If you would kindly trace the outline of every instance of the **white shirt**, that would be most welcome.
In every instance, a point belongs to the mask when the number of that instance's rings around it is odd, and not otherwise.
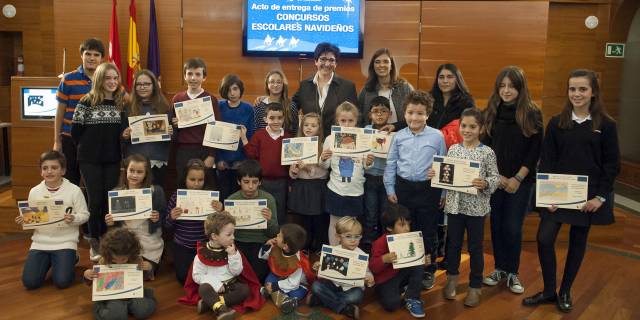
[[[215,267],[206,265],[201,261],[197,255],[194,258],[192,274],[192,277],[195,283],[199,284],[207,283],[211,285],[216,292],[218,292],[225,282],[241,274],[243,270],[242,258],[240,252],[236,249],[236,254],[228,256],[228,261],[227,265]]]
[[[369,167],[366,164],[366,156],[346,157],[338,156],[334,154],[329,158],[320,164],[325,168],[331,168],[330,177],[329,181],[327,185],[330,190],[339,195],[352,197],[359,196],[364,194],[364,181],[365,183],[364,170]],[[334,140],[334,134],[332,134],[326,138],[323,146],[323,150],[330,149],[330,145]]]
[[[298,289],[302,284],[308,284],[307,280],[302,268],[298,268],[296,271],[291,274],[286,278],[278,281],[278,288],[285,293]],[[271,246],[268,250],[264,251],[263,248],[260,249],[258,257],[261,259],[268,260],[270,252],[272,247]],[[300,253],[297,251],[296,255],[300,260]]]
[[[378,90],[378,95],[381,96],[385,97],[389,100],[391,113],[387,123],[395,123],[398,121],[398,117],[397,113],[392,97],[391,98],[392,93],[392,89],[388,88],[386,89],[382,89]]]
[[[319,76],[317,72],[314,77],[313,82],[316,86],[318,95],[318,104],[319,106],[322,111],[324,107],[324,103],[326,99],[330,85],[332,81],[334,74],[333,72],[329,80],[324,87],[321,88],[318,83],[318,80]]]
[[[580,124],[588,120],[592,120],[590,113],[587,117],[583,118],[580,118],[576,115],[574,111],[572,111],[572,121],[574,121]]]

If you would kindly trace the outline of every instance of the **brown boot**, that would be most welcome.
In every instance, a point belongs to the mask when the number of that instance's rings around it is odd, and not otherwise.
[[[464,301],[464,305],[470,307],[475,307],[479,305],[480,304],[481,292],[481,288],[469,288],[467,295]]]
[[[446,282],[443,290],[443,294],[444,298],[451,300],[455,300],[456,296],[456,289],[459,275],[447,275]]]

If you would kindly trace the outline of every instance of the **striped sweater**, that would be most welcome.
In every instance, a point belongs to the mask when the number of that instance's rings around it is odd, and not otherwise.
[[[173,220],[170,213],[176,206],[177,193],[174,191],[167,204],[167,215],[165,221],[166,226],[174,231],[174,243],[181,246],[194,250],[196,250],[196,246],[197,242],[205,240],[206,238],[204,230],[204,221],[182,220]]]

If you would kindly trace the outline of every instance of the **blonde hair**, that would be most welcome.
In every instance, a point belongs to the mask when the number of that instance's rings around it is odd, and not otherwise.
[[[354,114],[356,119],[360,118],[359,117],[359,111],[357,107],[353,104],[350,102],[346,101],[342,103],[336,108],[335,115],[335,121],[337,125],[337,120],[340,114],[344,112],[349,112]]]
[[[118,110],[122,110],[126,102],[126,93],[122,85],[122,80],[118,69],[115,64],[106,62],[99,65],[94,72],[92,85],[90,90],[80,101],[81,104],[92,107],[97,105],[105,99],[104,88],[105,77],[108,70],[112,70],[117,73],[119,85],[113,93],[113,99]]]
[[[349,216],[344,216],[338,220],[335,226],[336,232],[336,233],[340,235],[352,231],[359,230],[358,234],[362,234],[363,229],[361,224],[355,217]]]
[[[280,94],[280,103],[283,107],[284,123],[284,127],[288,129],[292,128],[293,121],[297,121],[299,119],[293,119],[290,108],[290,99],[288,96],[288,81],[283,71],[279,70],[271,70],[266,74],[264,82],[265,87],[264,87],[266,96],[270,96],[269,81],[270,77],[275,74],[280,76],[282,80],[282,90]]]
[[[221,231],[226,225],[231,224],[236,225],[235,217],[229,213],[225,211],[222,212],[216,212],[208,215],[204,223],[205,234],[208,240],[211,238],[211,234],[219,235]]]
[[[324,135],[321,117],[316,113],[315,112],[311,112],[311,113],[304,114],[300,123],[297,134],[298,137],[304,137],[303,127],[306,120],[310,119],[314,119],[317,121],[318,125],[318,135],[317,133],[319,143],[318,144],[318,155],[322,154],[323,149],[323,145],[322,143],[324,140],[325,135]]]

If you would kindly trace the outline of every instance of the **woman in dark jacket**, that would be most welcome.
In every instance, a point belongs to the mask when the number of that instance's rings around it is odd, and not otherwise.
[[[615,121],[607,114],[601,102],[598,79],[592,70],[575,70],[570,75],[568,81],[568,98],[564,108],[560,114],[552,118],[548,124],[542,150],[539,171],[543,173],[552,173],[588,176],[588,192],[586,201],[580,210],[563,209],[553,206],[549,208],[541,208],[541,219],[537,236],[539,258],[544,282],[544,290],[523,300],[523,304],[533,306],[545,303],[556,303],[560,311],[569,312],[572,308],[570,290],[578,272],[585,253],[590,225],[606,225],[614,223],[613,208],[613,183],[620,170],[620,155]],[[556,295],[556,268],[555,241],[562,224],[570,225],[569,247],[560,289]]]

